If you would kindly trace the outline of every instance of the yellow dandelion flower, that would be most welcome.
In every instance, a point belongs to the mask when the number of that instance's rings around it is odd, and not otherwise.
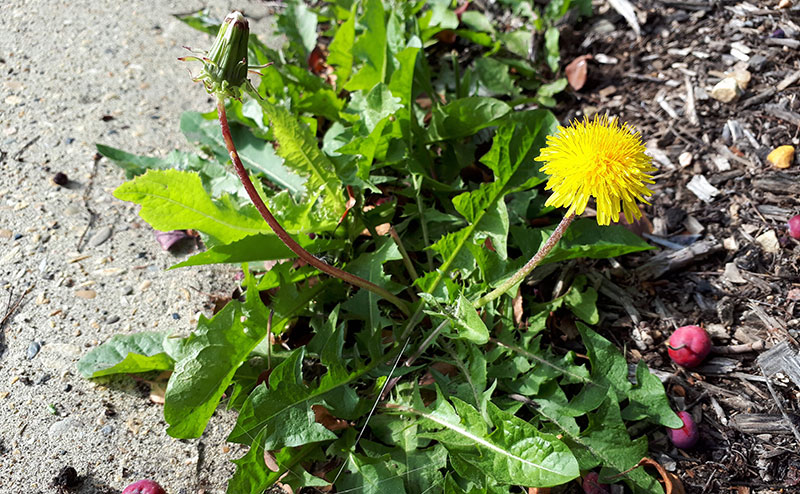
[[[646,184],[654,184],[651,173],[655,170],[651,158],[647,155],[639,134],[626,123],[620,126],[617,120],[611,120],[606,116],[596,117],[592,120],[575,121],[568,127],[559,126],[556,135],[547,137],[547,146],[542,149],[536,160],[545,163],[540,170],[550,176],[545,188],[553,193],[546,202],[547,206],[569,207],[567,214],[582,214],[591,196],[596,199],[597,219],[598,224],[605,225],[618,221],[622,210],[628,223],[642,216],[635,200],[648,204],[644,197],[652,195]]]

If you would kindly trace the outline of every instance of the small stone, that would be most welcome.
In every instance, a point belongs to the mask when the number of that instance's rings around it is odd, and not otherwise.
[[[761,246],[764,251],[770,253],[777,253],[780,249],[780,245],[774,230],[770,230],[760,235],[755,239],[757,243]]]
[[[0,229],[0,238],[6,239],[10,239],[12,237],[13,233],[11,230],[7,229]]]
[[[108,324],[113,324],[119,321],[120,317],[115,315],[110,317],[106,320],[107,325]]]
[[[97,295],[96,291],[89,289],[85,289],[87,290],[79,290],[75,291],[75,295],[80,298],[87,299],[92,299],[96,298]]]
[[[122,288],[122,292],[123,296],[127,296],[133,294],[134,290],[133,287],[127,286],[126,286]]]
[[[58,172],[53,176],[52,180],[54,184],[61,186],[65,186],[69,181],[69,180],[66,174],[62,172]]]
[[[737,266],[732,262],[725,264],[725,269],[723,274],[723,278],[731,283],[742,284],[747,283],[747,280],[743,278]]]
[[[29,344],[26,355],[28,360],[32,360],[39,352],[41,348],[41,344],[37,341],[33,341]]]
[[[742,92],[737,80],[733,77],[726,77],[717,83],[713,88],[711,92],[711,97],[724,103],[729,103],[735,100],[740,96]]]
[[[775,148],[767,157],[767,161],[775,167],[781,169],[785,169],[790,167],[794,158],[795,148],[790,145],[785,145]]]
[[[681,153],[678,158],[678,161],[681,167],[684,168],[688,166],[692,163],[693,159],[693,156],[691,152],[686,151],[686,152]]]
[[[751,80],[752,76],[750,72],[746,70],[742,69],[738,69],[727,75],[736,80],[738,86],[742,91],[746,90]]]
[[[780,9],[787,9],[791,8],[793,4],[792,0],[780,0],[778,7]]]
[[[172,313],[172,317],[174,320],[178,320],[180,319],[180,315],[177,313]]]
[[[749,61],[750,56],[736,48],[731,48],[730,53],[735,59],[745,62]]]
[[[70,433],[80,428],[82,424],[76,419],[71,418],[67,418],[54,423],[53,423],[48,430],[48,434],[51,439],[58,438],[65,435]]]
[[[152,285],[152,281],[150,280],[144,280],[138,287],[140,292],[144,292],[145,291]]]
[[[106,226],[97,231],[88,241],[89,246],[96,247],[100,245],[109,239],[112,233],[112,227]]]
[[[109,424],[101,428],[101,433],[106,436],[110,435],[113,431],[113,426]]]

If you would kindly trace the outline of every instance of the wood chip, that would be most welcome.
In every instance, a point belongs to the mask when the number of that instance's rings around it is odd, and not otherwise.
[[[780,245],[774,230],[769,230],[760,235],[755,239],[764,251],[770,253],[776,253],[780,251]]]
[[[685,267],[698,260],[722,250],[722,245],[714,239],[697,241],[696,243],[677,251],[665,251],[656,255],[649,261],[636,269],[638,276],[644,280],[655,279],[670,271]]]
[[[758,434],[792,434],[791,427],[784,417],[779,414],[756,414],[742,413],[731,418],[730,425],[742,433],[755,435]],[[788,414],[789,418],[796,426],[800,425],[800,415],[794,414]]]
[[[710,184],[706,178],[702,175],[695,175],[686,186],[686,187],[700,199],[705,202],[711,202],[715,196],[716,196],[721,192],[717,188]]]
[[[737,266],[732,262],[725,264],[725,269],[723,274],[723,278],[727,281],[731,283],[739,284],[743,284],[747,283],[747,279],[743,278]]]
[[[770,377],[778,373],[782,373],[790,379],[800,388],[800,357],[796,349],[789,343],[784,341],[764,352],[757,358],[757,363],[761,368],[766,377]]]

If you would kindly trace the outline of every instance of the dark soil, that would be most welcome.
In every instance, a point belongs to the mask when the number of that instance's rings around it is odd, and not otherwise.
[[[800,242],[788,236],[786,221],[800,211],[800,167],[796,161],[787,169],[777,169],[765,157],[779,145],[798,145],[800,83],[779,84],[798,70],[799,9],[778,10],[778,2],[756,3],[648,0],[637,4],[642,35],[638,39],[624,18],[606,5],[592,18],[562,29],[562,47],[569,48],[564,63],[582,55],[593,54],[585,87],[569,93],[555,110],[562,123],[597,111],[618,117],[639,130],[658,166],[652,206],[643,207],[645,220],[631,227],[659,247],[659,251],[594,264],[604,319],[599,326],[605,335],[626,349],[631,363],[643,359],[663,380],[676,409],[688,410],[698,421],[702,440],[692,451],[678,450],[657,433],[651,444],[652,457],[681,478],[687,493],[743,493],[800,492],[799,381],[790,379],[800,325]],[[688,371],[670,362],[664,343],[675,327],[698,324],[710,331],[717,350],[703,366]],[[725,104],[710,97],[712,87],[729,71],[748,70],[752,78],[739,99]],[[788,341],[784,373],[762,373],[766,349]],[[684,247],[698,252],[685,251],[685,262],[661,274],[647,262]],[[686,185],[702,176],[719,192],[703,201]],[[691,114],[689,90],[693,96],[696,118]],[[731,54],[732,45],[745,55]],[[770,376],[774,395],[766,384]]]

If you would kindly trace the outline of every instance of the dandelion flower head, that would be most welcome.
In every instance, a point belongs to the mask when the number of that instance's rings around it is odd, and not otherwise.
[[[547,138],[547,143],[535,161],[545,162],[540,171],[550,175],[545,189],[553,191],[545,205],[559,207],[569,207],[567,214],[582,214],[591,196],[595,198],[598,224],[606,225],[619,220],[621,210],[629,223],[642,216],[636,201],[650,204],[643,198],[652,195],[646,184],[654,184],[651,173],[655,170],[651,158],[647,155],[639,134],[626,124],[621,124],[605,115],[591,120],[575,121],[568,127],[559,126],[556,134]]]

